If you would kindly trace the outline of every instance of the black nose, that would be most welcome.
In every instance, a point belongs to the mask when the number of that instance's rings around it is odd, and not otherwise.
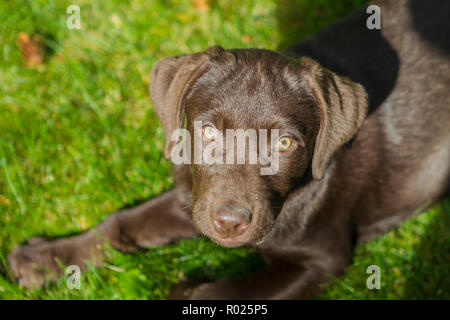
[[[245,230],[249,227],[251,220],[252,216],[250,211],[242,207],[232,205],[228,204],[221,204],[216,207],[212,214],[212,221],[216,231],[221,237],[226,238],[233,238],[238,236],[245,232]]]

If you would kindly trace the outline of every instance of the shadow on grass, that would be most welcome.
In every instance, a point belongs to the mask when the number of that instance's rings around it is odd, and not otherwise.
[[[419,243],[413,248],[414,252],[414,256],[411,260],[411,267],[410,272],[407,277],[403,298],[406,299],[450,299],[450,278],[449,274],[450,262],[450,197],[436,207],[440,212],[434,216],[422,235]]]
[[[262,257],[258,253],[251,249],[237,249],[239,253],[230,254],[224,250],[225,256],[217,266],[212,268],[206,264],[200,267],[198,267],[185,271],[185,276],[189,279],[200,283],[205,282],[212,282],[223,278],[236,279],[243,278],[264,268],[266,264]],[[212,257],[216,259],[221,256],[216,253]],[[214,250],[223,250],[222,248]]]
[[[280,37],[280,41],[278,48],[281,50],[292,44],[301,40],[317,32],[320,28],[324,27],[332,22],[340,19],[358,8],[362,7],[368,0],[342,0],[338,1],[332,0],[279,0],[277,7],[276,12]]]

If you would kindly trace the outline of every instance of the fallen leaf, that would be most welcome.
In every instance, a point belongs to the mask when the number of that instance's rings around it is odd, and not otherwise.
[[[193,3],[194,7],[198,10],[203,11],[208,11],[209,9],[209,5],[208,0],[194,0]]]
[[[252,41],[252,37],[249,35],[246,34],[241,37],[241,41],[244,43],[250,43]]]
[[[17,44],[21,52],[22,57],[24,60],[27,67],[35,67],[43,64],[44,60],[44,47],[41,36],[37,34],[30,38],[30,36],[24,32],[18,34]]]
[[[112,14],[110,18],[112,22],[116,28],[120,28],[122,26],[122,22],[120,17],[119,15],[114,13],[115,14]]]
[[[5,196],[1,194],[0,195],[0,205],[9,206],[10,204],[10,200]]]

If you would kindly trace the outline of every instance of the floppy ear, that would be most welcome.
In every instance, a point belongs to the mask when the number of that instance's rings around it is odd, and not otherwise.
[[[319,110],[320,118],[320,125],[318,134],[316,139],[312,161],[312,171],[314,179],[321,179],[335,151],[351,139],[357,132],[364,120],[368,109],[367,94],[365,90],[360,84],[356,83],[345,77],[341,77],[326,69],[321,67],[318,63],[308,58],[303,58],[301,62],[302,67],[311,77],[307,80],[314,96],[315,96]]]
[[[210,57],[220,54],[223,49],[218,46],[207,49],[205,52],[163,58],[154,65],[151,75],[150,94],[155,112],[163,127],[165,139],[165,158],[169,159],[173,148],[177,142],[170,139],[172,132],[177,129],[181,128],[183,124],[185,107],[185,99],[196,80],[207,71]]]

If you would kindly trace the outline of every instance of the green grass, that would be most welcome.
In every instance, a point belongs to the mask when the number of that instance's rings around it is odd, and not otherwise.
[[[156,195],[171,187],[170,164],[163,160],[162,130],[153,112],[148,95],[149,74],[153,64],[161,57],[202,50],[217,43],[225,47],[259,47],[277,49],[305,37],[364,3],[364,0],[333,1],[329,0],[285,0],[213,1],[207,11],[196,10],[191,1],[121,1],[80,1],[7,0],[0,2],[0,150],[0,264],[15,245],[37,235],[62,235],[80,231],[95,225],[116,209]],[[337,278],[322,297],[335,299],[400,298],[450,298],[449,266],[450,256],[450,204],[447,200],[382,237],[357,248],[354,263],[343,277]],[[108,263],[105,267],[93,268],[83,274],[81,290],[68,290],[63,280],[42,290],[24,290],[0,276],[0,299],[164,299],[171,288],[183,275],[200,274],[210,279],[237,276],[261,267],[261,259],[250,249],[223,249],[205,239],[197,239],[130,255],[125,255],[110,249]],[[50,53],[43,68],[33,69],[24,67],[16,42],[18,32],[43,35]],[[66,29],[66,7],[77,3],[81,8],[82,30]],[[364,270],[373,263],[381,267],[381,290],[368,290],[365,285],[368,276]]]

